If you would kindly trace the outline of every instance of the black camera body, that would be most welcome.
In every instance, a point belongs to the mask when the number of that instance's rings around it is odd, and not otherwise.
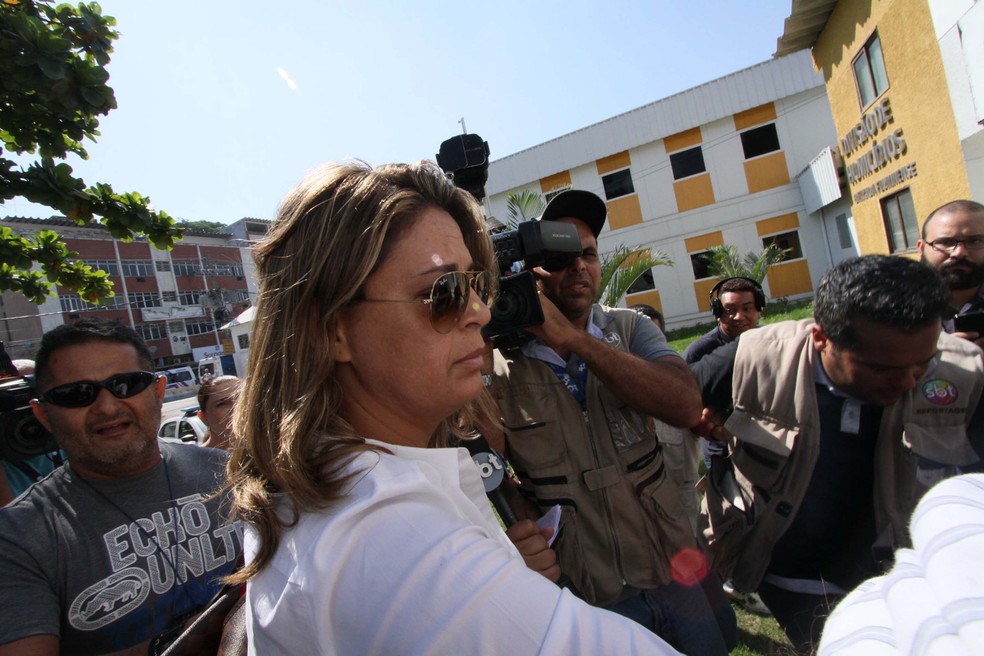
[[[495,348],[507,348],[519,345],[532,337],[522,329],[543,324],[544,317],[537,293],[536,278],[530,269],[540,266],[549,271],[559,271],[581,252],[580,239],[575,226],[554,221],[543,222],[532,220],[520,223],[515,230],[494,234],[492,238],[500,274],[498,294],[491,308],[492,320],[482,330],[483,337],[491,339]],[[446,140],[441,144],[436,158],[440,167],[451,176],[456,186],[467,191],[480,202],[485,196],[484,186],[487,181],[490,149],[487,142],[476,134],[462,134]],[[521,271],[514,271],[513,264],[524,262]]]
[[[500,271],[499,290],[491,309],[492,319],[482,330],[483,337],[491,339],[495,348],[510,348],[521,344],[529,339],[529,334],[523,329],[543,324],[544,318],[537,291],[536,279],[530,268],[542,267],[548,270],[560,270],[582,251],[577,230],[574,225],[560,222],[531,220],[520,223],[515,230],[500,233],[492,236],[497,261]],[[523,262],[522,270],[515,272],[512,266],[518,262]]]
[[[35,396],[33,387],[28,379],[19,376],[0,380],[0,459],[12,462],[19,462],[31,457],[51,452],[59,448],[52,434],[45,429],[35,417],[30,406],[30,400]]]

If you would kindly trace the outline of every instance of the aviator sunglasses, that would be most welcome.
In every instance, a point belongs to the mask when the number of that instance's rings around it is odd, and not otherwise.
[[[118,399],[128,399],[142,392],[154,383],[160,377],[153,372],[143,371],[136,371],[117,374],[102,381],[78,381],[61,385],[54,387],[39,395],[40,400],[56,406],[67,408],[80,408],[89,406],[97,399],[100,389],[105,389]]]
[[[488,304],[495,279],[491,271],[455,271],[444,274],[437,278],[433,284],[428,298],[406,300],[361,298],[357,300],[364,302],[421,303],[430,306],[430,324],[439,334],[448,334],[458,323],[464,314],[468,304],[471,290],[475,291],[483,303]]]

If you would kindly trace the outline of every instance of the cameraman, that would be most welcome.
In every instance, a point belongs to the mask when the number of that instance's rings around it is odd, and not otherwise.
[[[30,457],[17,461],[3,460],[0,469],[0,507],[4,506],[18,496],[32,484],[42,479],[63,464],[65,457],[63,452],[59,449],[50,452]],[[25,377],[33,376],[35,368],[33,360],[25,359],[11,360],[11,365],[17,376]]]
[[[537,268],[545,323],[529,330],[537,339],[518,348],[496,352],[495,385],[510,454],[523,483],[533,491],[542,510],[559,503],[564,509],[556,548],[561,568],[588,602],[635,619],[683,652],[693,654],[725,654],[737,641],[735,618],[720,589],[720,581],[706,587],[717,603],[713,605],[697,583],[708,573],[676,487],[665,482],[665,468],[652,417],[683,428],[697,423],[702,403],[694,381],[682,359],[666,343],[660,329],[633,310],[608,308],[594,303],[599,291],[601,268],[596,240],[606,221],[606,204],[591,192],[570,190],[555,196],[540,219],[575,225],[583,252],[554,274]]]

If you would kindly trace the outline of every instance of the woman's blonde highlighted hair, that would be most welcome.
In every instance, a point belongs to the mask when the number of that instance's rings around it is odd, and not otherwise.
[[[294,524],[300,511],[322,509],[343,496],[346,465],[361,452],[370,448],[339,414],[342,392],[338,384],[333,338],[339,313],[358,297],[367,278],[425,208],[434,207],[446,211],[456,221],[477,269],[495,270],[495,258],[480,208],[468,193],[456,188],[437,166],[427,162],[370,167],[358,162],[327,165],[311,173],[285,198],[268,236],[252,249],[259,281],[259,295],[252,329],[248,369],[234,419],[237,435],[227,469],[237,517],[252,525],[260,538],[259,550],[250,565],[232,578],[242,582],[259,572],[273,557],[284,529]],[[431,444],[442,444],[453,428],[470,423],[455,415],[436,430]],[[279,499],[289,502],[285,511]]]

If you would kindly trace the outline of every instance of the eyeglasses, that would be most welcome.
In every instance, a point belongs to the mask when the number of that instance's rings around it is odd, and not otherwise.
[[[927,243],[934,249],[940,252],[951,253],[962,243],[967,250],[979,250],[984,249],[984,236],[980,235],[974,235],[965,239],[945,238],[940,238]]]
[[[89,406],[97,399],[100,389],[105,389],[117,398],[122,399],[130,398],[140,393],[149,387],[160,377],[156,373],[145,371],[136,371],[117,374],[102,381],[78,381],[61,385],[54,387],[39,395],[40,400],[56,406],[67,408],[80,408]]]
[[[430,306],[430,322],[435,331],[442,334],[449,334],[464,315],[470,296],[470,291],[474,290],[483,302],[488,304],[495,281],[493,273],[489,271],[454,271],[442,275],[436,279],[432,286],[429,298],[406,300],[358,298],[358,300],[365,302],[420,303]]]

